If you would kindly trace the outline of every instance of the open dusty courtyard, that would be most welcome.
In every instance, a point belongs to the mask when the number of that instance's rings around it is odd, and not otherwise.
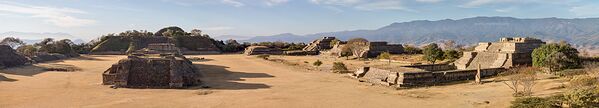
[[[211,88],[204,89],[199,87],[184,89],[134,89],[122,88],[114,89],[102,84],[102,72],[125,56],[95,56],[85,55],[81,57],[66,60],[21,67],[0,70],[0,108],[39,107],[54,108],[77,107],[156,107],[162,108],[171,107],[195,107],[208,108],[213,107],[218,108],[241,107],[261,108],[266,107],[347,107],[370,108],[397,107],[429,107],[436,108],[495,107],[501,108],[508,107],[513,99],[510,89],[501,82],[491,82],[481,85],[466,83],[444,86],[399,90],[362,83],[339,74],[324,72],[311,71],[274,62],[270,62],[253,57],[241,55],[204,55],[191,57],[203,57],[207,60],[194,62],[203,72],[203,82]],[[43,71],[39,66],[51,64],[59,64],[76,66],[82,69],[80,71],[68,72]],[[539,85],[537,95],[544,95],[556,92],[545,89],[556,84],[554,80],[542,80]]]

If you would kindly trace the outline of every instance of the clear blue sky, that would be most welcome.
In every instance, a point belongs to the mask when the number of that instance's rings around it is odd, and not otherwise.
[[[578,18],[599,17],[599,0],[1,0],[0,5],[0,32],[16,31],[21,32],[62,32],[74,35],[84,39],[89,39],[97,37],[103,34],[119,32],[133,29],[155,31],[163,27],[175,25],[187,30],[198,28],[213,36],[226,35],[242,35],[249,36],[278,34],[283,33],[306,34],[324,32],[363,29],[375,29],[396,22],[405,22],[415,20],[427,20],[458,19],[479,16],[502,16],[522,18],[542,18],[547,17],[570,18]]]

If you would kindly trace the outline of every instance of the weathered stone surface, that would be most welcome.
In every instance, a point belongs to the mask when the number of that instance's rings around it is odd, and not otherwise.
[[[264,46],[250,46],[245,49],[244,54],[249,55],[256,55],[265,54],[276,55],[280,55],[284,53],[281,49],[277,48],[271,48]]]
[[[355,57],[362,58],[369,58],[376,57],[382,53],[384,52],[388,52],[391,54],[400,54],[404,52],[403,46],[400,44],[389,44],[386,42],[368,42],[365,46],[359,47],[353,47],[355,48],[362,49],[360,50],[356,50],[351,54]],[[337,56],[341,56],[342,48],[346,46],[345,42],[340,42],[340,44],[334,45],[332,49],[330,51],[331,55]]]
[[[181,39],[176,40],[170,37],[160,36],[139,36],[135,37],[117,36],[107,36],[100,44],[96,46],[92,49],[90,54],[101,55],[122,55],[126,54],[145,48],[150,44],[165,43],[177,43],[183,54],[217,54],[221,53],[220,48],[215,44],[215,40],[208,37],[200,36],[184,36],[178,37]]]
[[[315,40],[307,45],[307,46],[303,48],[303,51],[318,51],[330,49],[332,48],[331,41],[335,40],[337,38],[333,37],[322,37],[324,38]]]
[[[317,51],[284,51],[284,55],[296,56],[309,55],[317,55],[321,52]]]
[[[531,54],[534,49],[539,47],[545,43],[540,40],[532,38],[503,38],[498,42],[492,42],[494,43],[484,42],[480,43],[476,48],[475,46],[475,51],[469,52],[464,52],[464,56],[457,60],[455,63],[458,69],[476,69],[478,64],[481,64],[481,68],[496,68],[505,67],[507,68],[519,65],[530,65],[532,62],[532,58]]]
[[[194,86],[200,84],[200,74],[197,68],[193,66],[191,62],[183,57],[168,56],[156,57],[144,57],[130,56],[130,57],[119,61],[119,62],[104,72],[103,77],[103,84],[108,85],[114,85],[118,87],[143,88],[180,88],[190,86]]]
[[[387,70],[375,68],[361,69],[355,72],[353,76],[363,81],[370,83],[382,85],[386,86],[401,87],[407,87],[422,86],[431,85],[450,82],[454,81],[473,80],[477,74],[477,70],[456,70],[434,71],[414,71],[412,72]],[[481,69],[481,77],[487,77],[495,75],[505,70],[505,68],[487,68],[485,69]]]
[[[8,67],[12,67],[24,65],[30,62],[29,61],[25,56],[19,54],[13,49],[9,46],[4,45],[0,45],[0,69],[6,68]]]
[[[200,82],[200,74],[197,68],[193,65],[191,61],[185,58],[174,44],[170,43],[153,43],[155,44],[150,44],[141,50],[133,51],[128,58],[121,60],[103,73],[103,84],[108,85],[114,85],[118,87],[145,88],[182,88],[182,87],[198,85]]]

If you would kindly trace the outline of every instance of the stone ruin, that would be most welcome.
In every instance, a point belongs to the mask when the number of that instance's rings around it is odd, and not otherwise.
[[[116,87],[139,88],[180,88],[198,85],[201,83],[200,78],[201,74],[199,70],[193,65],[191,61],[187,59],[179,53],[178,49],[171,43],[163,43],[159,44],[149,44],[148,47],[133,53],[127,58],[120,60],[118,63],[114,64],[107,70],[103,74],[103,85],[113,85]]]
[[[534,49],[539,47],[546,43],[538,39],[530,38],[524,38],[516,37],[514,38],[501,38],[499,42],[482,42],[476,47],[474,51],[464,52],[462,57],[455,62],[458,69],[476,69],[479,63],[481,66],[481,68],[499,68],[503,67],[507,68],[516,66],[521,65],[528,65],[532,64],[532,58],[531,54]]]
[[[496,75],[499,73],[504,71],[509,68],[519,65],[528,65],[532,64],[532,59],[531,55],[533,50],[544,44],[541,40],[530,38],[502,38],[499,42],[489,43],[480,43],[475,49],[475,51],[468,52],[464,52],[464,56],[452,64],[437,64],[404,66],[393,69],[381,69],[370,67],[363,67],[352,74],[353,77],[365,82],[395,87],[407,87],[433,85],[455,81],[474,80],[479,71],[482,78]],[[481,65],[479,69],[478,63]]]
[[[364,58],[371,58],[376,57],[382,53],[384,52],[388,52],[392,54],[400,54],[404,52],[404,47],[400,44],[389,44],[386,42],[368,42],[365,46],[361,47],[361,50],[357,50],[352,52],[353,57]],[[346,46],[346,42],[341,42],[338,44],[333,46],[333,48],[329,52],[336,56],[341,56],[342,48]]]
[[[250,46],[246,48],[245,49],[244,54],[249,55],[258,55],[263,54],[276,55],[280,55],[284,54],[284,51],[279,48],[271,48],[264,46]]]
[[[172,37],[160,36],[107,36],[103,37],[102,41],[96,46],[91,50],[90,54],[101,55],[124,55],[129,53],[135,51],[145,48],[150,44],[163,43],[177,43],[178,48],[180,49],[182,54],[220,54],[221,52],[220,48],[216,44],[217,42],[213,39],[209,37],[203,36],[180,36],[181,39],[176,40]]]
[[[337,38],[333,37],[322,37],[324,38],[315,40],[307,45],[307,46],[302,49],[304,51],[316,51],[327,50],[332,48],[331,42]]]
[[[21,66],[30,63],[28,58],[20,54],[15,50],[9,46],[5,45],[0,45],[0,69],[11,67]]]

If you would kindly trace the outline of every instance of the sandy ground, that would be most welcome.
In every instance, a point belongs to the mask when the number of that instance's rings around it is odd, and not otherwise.
[[[153,107],[160,108],[187,107],[210,108],[236,108],[240,107],[259,108],[270,108],[274,107],[295,108],[335,107],[344,108],[372,108],[395,107],[409,108],[414,107],[439,108],[479,108],[490,107],[505,108],[513,98],[508,87],[499,82],[492,82],[481,85],[475,85],[467,83],[433,87],[402,90],[396,90],[389,88],[362,83],[339,74],[310,71],[303,69],[299,69],[282,64],[263,60],[253,57],[238,55],[208,55],[196,57],[205,57],[207,61],[194,62],[204,73],[204,82],[213,88],[207,89],[194,88],[184,89],[131,89],[123,88],[113,89],[105,85],[101,85],[101,73],[114,63],[126,56],[85,56],[67,60],[22,67],[0,70],[0,108],[24,107],[29,108],[36,107],[53,108],[86,107],[94,108],[99,107]],[[43,71],[39,65],[58,64],[71,65],[81,68],[81,71],[71,72],[65,72]],[[548,86],[540,86],[540,95],[551,93],[550,90],[545,90]],[[539,85],[546,85],[555,86],[555,81],[544,81]]]

